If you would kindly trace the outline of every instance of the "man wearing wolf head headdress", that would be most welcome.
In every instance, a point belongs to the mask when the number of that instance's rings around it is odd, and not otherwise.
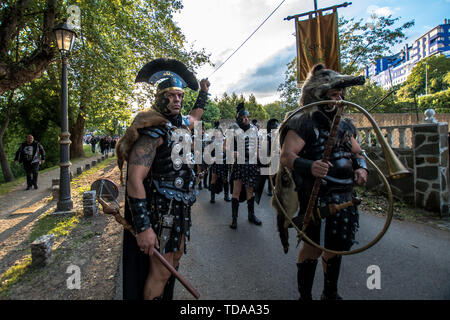
[[[362,150],[356,140],[356,129],[348,118],[339,123],[335,142],[328,161],[322,161],[325,149],[330,133],[331,127],[337,108],[332,104],[320,104],[309,112],[300,113],[286,119],[282,125],[280,134],[281,150],[280,161],[283,166],[291,170],[297,193],[300,209],[297,217],[292,220],[301,228],[316,177],[322,179],[317,201],[314,205],[312,219],[305,230],[307,236],[316,243],[320,243],[321,218],[325,218],[324,247],[336,251],[347,251],[354,243],[358,226],[358,211],[353,202],[355,195],[353,188],[355,183],[359,185],[366,182],[368,173],[365,161],[361,154]],[[322,254],[322,262],[324,273],[324,287],[321,299],[341,299],[337,291],[337,286],[342,256],[322,251],[305,240],[299,254],[297,280],[301,300],[312,300],[312,288],[318,259]],[[342,75],[330,69],[326,69],[324,65],[318,64],[312,68],[302,88],[300,105],[305,106],[312,103],[325,100],[344,100],[346,87],[363,84],[365,78]],[[277,221],[281,239],[286,253],[288,246],[286,229],[283,216],[279,214]],[[349,206],[332,215],[321,214],[331,204],[341,204],[349,202]]]

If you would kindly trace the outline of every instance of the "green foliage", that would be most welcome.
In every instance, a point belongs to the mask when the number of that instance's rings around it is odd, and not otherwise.
[[[128,125],[137,106],[143,108],[142,99],[147,99],[149,90],[139,92],[139,85],[134,85],[134,80],[141,67],[151,60],[160,57],[175,58],[183,62],[194,71],[201,65],[209,62],[209,57],[202,48],[199,52],[187,43],[181,29],[173,22],[173,14],[183,8],[180,0],[167,1],[149,0],[126,1],[120,0],[108,1],[86,0],[58,1],[56,9],[59,21],[68,17],[67,9],[69,5],[75,4],[80,8],[81,18],[80,26],[76,30],[78,37],[68,58],[68,85],[69,129],[73,145],[82,141],[73,138],[82,136],[86,128],[101,134],[118,134],[123,126]],[[61,116],[60,108],[61,64],[58,58],[38,79],[17,89],[15,93],[14,109],[3,142],[9,162],[14,158],[15,151],[28,133],[32,133],[45,148],[47,159],[44,167],[51,166],[59,161],[59,147],[57,141],[60,130]],[[43,12],[47,4],[47,0],[35,0],[28,8],[21,22],[26,26],[8,43],[9,55],[0,57],[0,62],[18,61],[35,50],[43,31]],[[3,123],[6,113],[7,100],[3,95],[0,100],[0,119]],[[14,176],[23,174],[22,166],[12,166]],[[217,118],[217,112],[212,106],[208,116],[212,119]],[[13,5],[15,1],[7,1],[1,5],[0,10]]]
[[[269,119],[273,118],[278,119],[281,123],[285,117],[286,114],[291,111],[295,109],[296,107],[295,105],[290,107],[281,103],[280,101],[275,101],[275,102],[264,105],[264,108],[267,113],[269,117]]]
[[[385,90],[374,82],[368,81],[364,86],[358,86],[352,87],[347,89],[347,94],[345,100],[353,102],[359,105],[365,109],[375,113],[383,113],[381,112],[391,113],[402,112],[395,107],[394,97],[392,94],[388,97],[386,99],[382,100],[389,92]],[[376,105],[381,99],[382,101],[380,104]]]
[[[301,91],[297,86],[297,69],[296,65],[297,57],[295,57],[287,66],[285,73],[285,81],[279,85],[278,90],[280,93],[282,104],[286,106],[286,108],[291,110],[295,109],[298,105],[299,100]]]
[[[250,94],[248,102],[244,102],[245,106],[249,113],[251,119],[265,120],[269,120],[269,115],[266,111],[261,104],[257,103],[255,96],[252,94]]]
[[[221,99],[216,99],[215,101],[220,111],[221,115],[220,119],[234,119],[236,114],[236,107],[238,103],[243,101],[244,99],[245,98],[238,99],[237,95],[233,92],[231,96],[226,93],[224,93]]]
[[[423,111],[429,108],[433,108],[437,113],[450,113],[450,89],[446,90],[424,96],[422,96],[418,99],[418,103],[419,111]]]
[[[445,90],[450,87],[449,85],[450,77],[448,74],[450,73],[450,58],[448,58],[444,55],[434,55],[421,60],[415,66],[400,90],[399,91],[398,95],[400,99],[412,98],[416,95],[420,95],[425,94],[425,81],[427,78],[427,86],[428,94],[433,94]]]
[[[82,14],[81,21],[80,40],[75,45],[71,60],[71,80],[73,88],[70,117],[72,126],[80,116],[86,120],[86,127],[94,128],[99,132],[112,135],[118,132],[120,124],[126,122],[131,118],[133,102],[138,103],[133,96],[134,80],[137,73],[144,64],[157,57],[170,57],[179,59],[194,68],[208,61],[206,53],[193,50],[188,51],[184,48],[185,38],[181,31],[172,20],[174,12],[182,8],[181,1],[103,1],[86,0],[77,2]]]

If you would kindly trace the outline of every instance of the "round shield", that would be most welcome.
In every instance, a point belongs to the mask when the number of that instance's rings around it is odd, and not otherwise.
[[[119,194],[119,189],[116,183],[115,184],[112,180],[106,179],[99,179],[95,181],[94,181],[91,186],[91,190],[95,190],[98,198],[99,197],[100,197],[104,200],[109,201],[114,201],[118,198]]]

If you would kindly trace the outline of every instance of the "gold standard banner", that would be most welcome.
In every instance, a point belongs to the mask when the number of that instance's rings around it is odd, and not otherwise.
[[[337,11],[323,16],[321,10],[314,19],[310,14],[310,19],[300,21],[296,19],[297,56],[297,82],[300,88],[301,83],[306,79],[308,73],[312,66],[318,63],[323,63],[327,68],[339,72],[341,71],[340,58]]]

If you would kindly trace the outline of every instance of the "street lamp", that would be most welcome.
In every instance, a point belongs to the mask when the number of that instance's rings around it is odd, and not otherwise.
[[[69,147],[71,142],[69,138],[70,134],[68,131],[68,101],[67,78],[67,55],[71,52],[76,34],[65,21],[55,27],[53,30],[55,34],[59,51],[61,55],[62,64],[61,87],[61,133],[58,142],[60,145],[60,176],[59,199],[57,205],[57,211],[70,211],[73,207],[73,202],[71,198],[70,181],[70,176],[69,169],[71,165],[70,160],[70,152]]]

